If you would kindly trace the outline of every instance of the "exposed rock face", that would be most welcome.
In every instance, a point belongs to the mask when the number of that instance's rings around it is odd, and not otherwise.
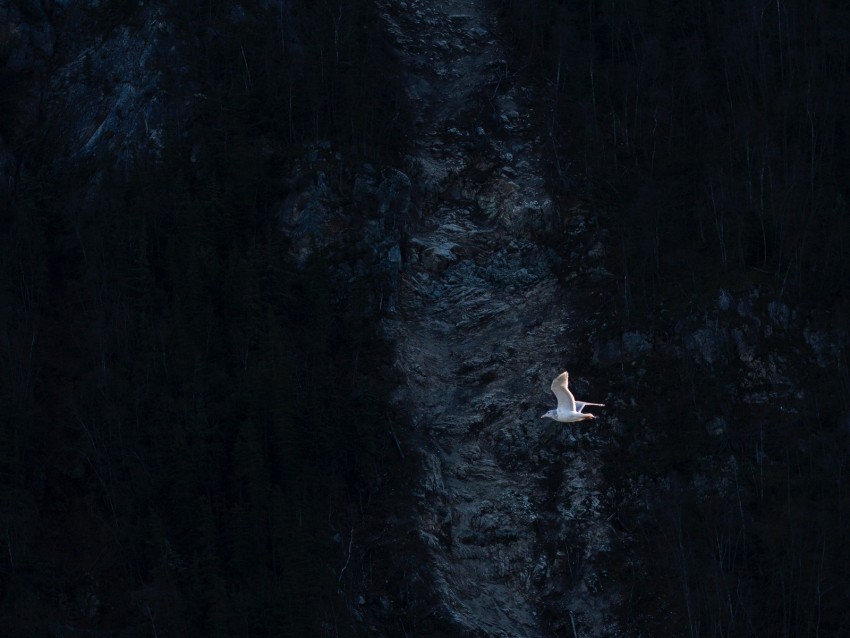
[[[163,149],[166,123],[179,123],[181,119],[177,114],[183,90],[191,97],[191,87],[186,84],[185,54],[180,50],[183,46],[167,16],[165,9],[155,3],[141,3],[117,24],[98,24],[95,18],[97,10],[80,5],[68,4],[55,18],[63,23],[56,62],[58,66],[49,83],[54,123],[66,145],[67,159],[76,161],[107,152],[119,162],[125,162],[140,154],[157,154]],[[90,38],[79,38],[80,31],[91,34]],[[182,106],[188,107],[191,102],[189,98]]]
[[[484,2],[453,0],[437,2],[384,0],[379,3],[408,70],[408,92],[419,117],[408,170],[418,189],[418,206],[410,221],[398,297],[398,312],[386,321],[386,330],[397,343],[397,364],[407,384],[398,393],[423,444],[423,479],[419,489],[418,533],[425,548],[440,620],[462,636],[549,636],[577,630],[580,635],[619,635],[610,604],[618,595],[599,564],[609,544],[598,474],[603,425],[565,427],[539,418],[555,401],[548,388],[553,376],[569,367],[578,397],[605,402],[580,378],[582,365],[571,342],[583,324],[574,311],[579,299],[555,280],[556,255],[533,239],[552,224],[553,201],[545,186],[541,162],[546,153],[531,127],[532,90],[510,84],[506,76],[506,62],[493,34],[495,24]],[[627,338],[625,348],[638,354],[649,345],[638,334]],[[574,236],[578,246],[585,242],[582,228]]]
[[[195,102],[203,98],[188,80],[186,45],[164,7],[158,3],[128,3],[105,6],[87,2],[71,3],[5,2],[0,7],[0,83],[3,87],[4,120],[0,127],[0,195],[11,196],[21,175],[41,161],[58,168],[72,168],[92,159],[107,160],[111,165],[126,166],[136,158],[158,157],[164,147],[167,128],[186,134]],[[96,190],[96,182],[78,185],[81,189]]]
[[[387,167],[379,170],[368,164],[363,165],[355,175],[346,174],[345,181],[351,185],[350,193],[343,194],[327,184],[328,178],[318,166],[325,165],[334,158],[330,145],[321,145],[308,154],[309,158],[296,167],[290,195],[282,202],[278,214],[281,231],[293,242],[290,249],[297,263],[302,266],[318,251],[325,253],[333,263],[340,294],[355,281],[369,281],[373,304],[381,310],[392,313],[395,309],[402,259],[400,242],[402,230],[406,223],[411,201],[412,187],[410,178],[399,170]]]

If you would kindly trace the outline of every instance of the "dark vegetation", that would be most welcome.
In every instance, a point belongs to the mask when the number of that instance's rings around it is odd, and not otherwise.
[[[609,267],[615,274],[606,318],[616,331],[640,329],[677,356],[656,352],[636,362],[646,375],[640,379],[629,365],[608,377],[614,393],[640,396],[644,423],[634,422],[612,442],[607,473],[619,504],[612,521],[624,544],[611,558],[630,592],[621,609],[625,624],[643,635],[710,636],[797,636],[842,635],[850,631],[848,606],[850,575],[847,417],[850,403],[847,354],[839,343],[837,360],[822,368],[804,353],[802,325],[825,326],[825,334],[846,336],[850,235],[848,196],[850,74],[850,8],[838,0],[739,2],[600,2],[499,0],[507,38],[518,52],[515,66],[537,73],[549,102],[542,126],[558,148],[568,149],[575,170],[586,177],[586,196],[611,233]],[[744,389],[760,362],[744,363],[730,343],[720,341],[717,357],[710,365],[676,343],[684,332],[712,318],[711,335],[763,330],[768,300],[781,300],[797,313],[796,324],[758,342],[757,359],[782,361],[793,376],[790,385],[762,385],[778,403],[746,404]],[[758,301],[746,312],[717,313],[719,289]],[[724,431],[709,436],[704,423],[717,413],[724,416]],[[555,183],[568,186],[567,171],[553,161]]]
[[[376,334],[377,308],[367,286],[353,284],[340,291],[327,255],[318,250],[303,268],[293,265],[276,217],[291,165],[311,142],[329,140],[350,162],[387,160],[400,140],[392,63],[382,52],[379,24],[368,1],[258,3],[172,2],[166,10],[188,52],[189,83],[204,95],[193,115],[176,118],[159,159],[141,157],[120,169],[101,159],[68,169],[54,161],[62,140],[50,139],[19,148],[28,165],[3,213],[0,258],[0,622],[2,636],[77,635],[75,627],[118,636],[304,636],[353,634],[352,594],[374,566],[389,562],[367,539],[381,532],[388,493],[404,487],[404,473],[390,431],[386,392],[392,384],[389,346]],[[138,3],[111,2],[99,18],[110,28],[138,15]]]
[[[831,300],[835,294],[847,294],[850,224],[847,212],[847,182],[842,171],[850,162],[847,145],[850,122],[844,105],[850,97],[850,80],[845,72],[850,58],[844,39],[850,29],[850,11],[842,2],[730,2],[706,4],[684,1],[657,6],[647,2],[585,3],[546,1],[528,3],[502,2],[512,37],[527,53],[526,61],[542,69],[550,92],[549,133],[577,150],[574,165],[590,179],[616,225],[620,269],[625,273],[623,299],[627,312],[638,300],[650,307],[660,292],[699,292],[707,281],[734,270],[758,270],[772,275],[786,291]],[[685,258],[689,277],[681,276]]]

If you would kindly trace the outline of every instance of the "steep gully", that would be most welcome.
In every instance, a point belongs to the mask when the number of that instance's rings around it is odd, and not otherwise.
[[[417,117],[414,144],[406,168],[418,191],[413,218],[409,223],[395,307],[385,323],[386,332],[397,344],[397,366],[405,380],[396,397],[423,444],[423,478],[419,489],[417,533],[425,548],[439,620],[462,635],[485,636],[620,635],[613,609],[619,592],[603,566],[611,543],[599,474],[600,454],[606,442],[606,420],[568,427],[539,419],[554,401],[547,386],[563,368],[571,369],[574,392],[581,398],[606,402],[605,389],[582,382],[582,363],[573,344],[584,323],[578,304],[587,302],[554,275],[561,260],[537,239],[552,229],[556,206],[544,180],[545,142],[533,129],[534,90],[513,78],[497,37],[493,12],[482,0],[379,0],[378,4],[406,69],[408,94]],[[586,213],[576,207],[560,233],[580,245],[593,244]]]

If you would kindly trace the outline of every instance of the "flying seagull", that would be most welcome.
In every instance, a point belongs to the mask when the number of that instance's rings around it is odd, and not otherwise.
[[[558,403],[557,409],[548,410],[541,418],[550,418],[557,421],[567,423],[597,418],[592,414],[583,412],[584,407],[589,405],[594,406],[604,407],[604,404],[576,401],[573,395],[568,388],[568,372],[565,371],[556,377],[550,386],[557,399]]]

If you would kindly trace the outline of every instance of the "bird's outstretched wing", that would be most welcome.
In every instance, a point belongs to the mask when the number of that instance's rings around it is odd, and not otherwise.
[[[568,372],[565,371],[554,379],[551,385],[551,389],[557,399],[559,411],[563,411],[576,412],[576,403],[574,397],[568,388]]]
[[[585,406],[593,406],[604,407],[604,404],[593,403],[589,402],[576,401],[575,405],[578,412],[582,412]]]

